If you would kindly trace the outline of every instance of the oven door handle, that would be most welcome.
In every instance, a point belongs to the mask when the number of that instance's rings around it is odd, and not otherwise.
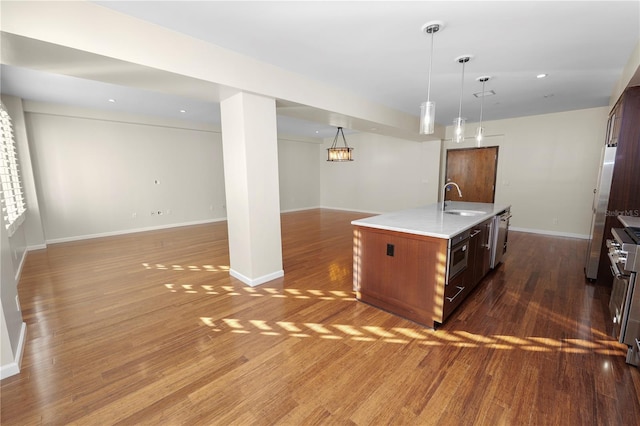
[[[619,278],[623,276],[623,275],[620,271],[617,265],[617,263],[613,258],[611,254],[612,253],[608,253],[608,256],[610,260],[610,269],[614,277]]]

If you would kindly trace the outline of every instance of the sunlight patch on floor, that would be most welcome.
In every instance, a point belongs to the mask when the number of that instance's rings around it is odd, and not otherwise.
[[[171,292],[176,293],[180,292],[190,294],[204,293],[209,295],[232,296],[240,296],[263,297],[267,296],[273,298],[312,299],[338,301],[356,301],[355,294],[346,291],[338,290],[323,290],[313,289],[305,290],[289,288],[283,289],[252,287],[244,287],[237,288],[232,285],[225,285],[219,286],[166,283],[162,285]]]
[[[217,332],[229,332],[239,334],[259,334],[267,336],[282,336],[304,338],[314,337],[329,340],[349,340],[357,342],[369,342],[380,341],[393,344],[408,344],[412,342],[422,346],[435,347],[453,347],[473,349],[518,350],[533,352],[562,352],[572,354],[584,354],[595,353],[607,355],[622,356],[626,355],[626,347],[614,340],[601,339],[593,341],[574,338],[565,338],[559,339],[540,337],[525,337],[502,335],[493,335],[485,336],[462,331],[452,331],[408,328],[404,327],[359,326],[348,324],[324,324],[311,322],[297,323],[289,321],[244,320],[236,318],[227,318],[216,320],[210,317],[200,317],[201,323]]]
[[[208,272],[228,272],[230,268],[228,265],[191,265],[169,264],[155,263],[145,262],[141,264],[144,269],[151,270],[162,270],[185,271],[190,271],[197,272],[201,271]]]

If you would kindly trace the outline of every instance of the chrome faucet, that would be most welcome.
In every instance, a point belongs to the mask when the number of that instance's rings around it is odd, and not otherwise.
[[[453,185],[456,187],[459,194],[459,197],[462,198],[462,194],[460,189],[458,185],[454,182],[448,182],[443,186],[442,191],[442,211],[445,211],[445,206],[446,208],[445,201],[445,191],[448,186]]]

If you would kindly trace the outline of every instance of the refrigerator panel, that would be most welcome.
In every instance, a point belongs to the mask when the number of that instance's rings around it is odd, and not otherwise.
[[[604,230],[611,185],[617,147],[613,146],[607,146],[604,150],[603,163],[601,169],[597,188],[594,197],[591,236],[587,252],[587,256],[585,270],[586,278],[594,280],[597,278],[599,260],[604,234]]]

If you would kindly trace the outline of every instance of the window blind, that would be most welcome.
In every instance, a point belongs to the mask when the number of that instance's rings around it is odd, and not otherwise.
[[[1,135],[0,158],[0,199],[2,207],[2,217],[9,236],[13,235],[18,226],[24,221],[26,211],[26,207],[23,190],[20,177],[15,140],[13,134],[13,128],[10,116],[5,110],[4,107],[0,106],[0,123]]]

